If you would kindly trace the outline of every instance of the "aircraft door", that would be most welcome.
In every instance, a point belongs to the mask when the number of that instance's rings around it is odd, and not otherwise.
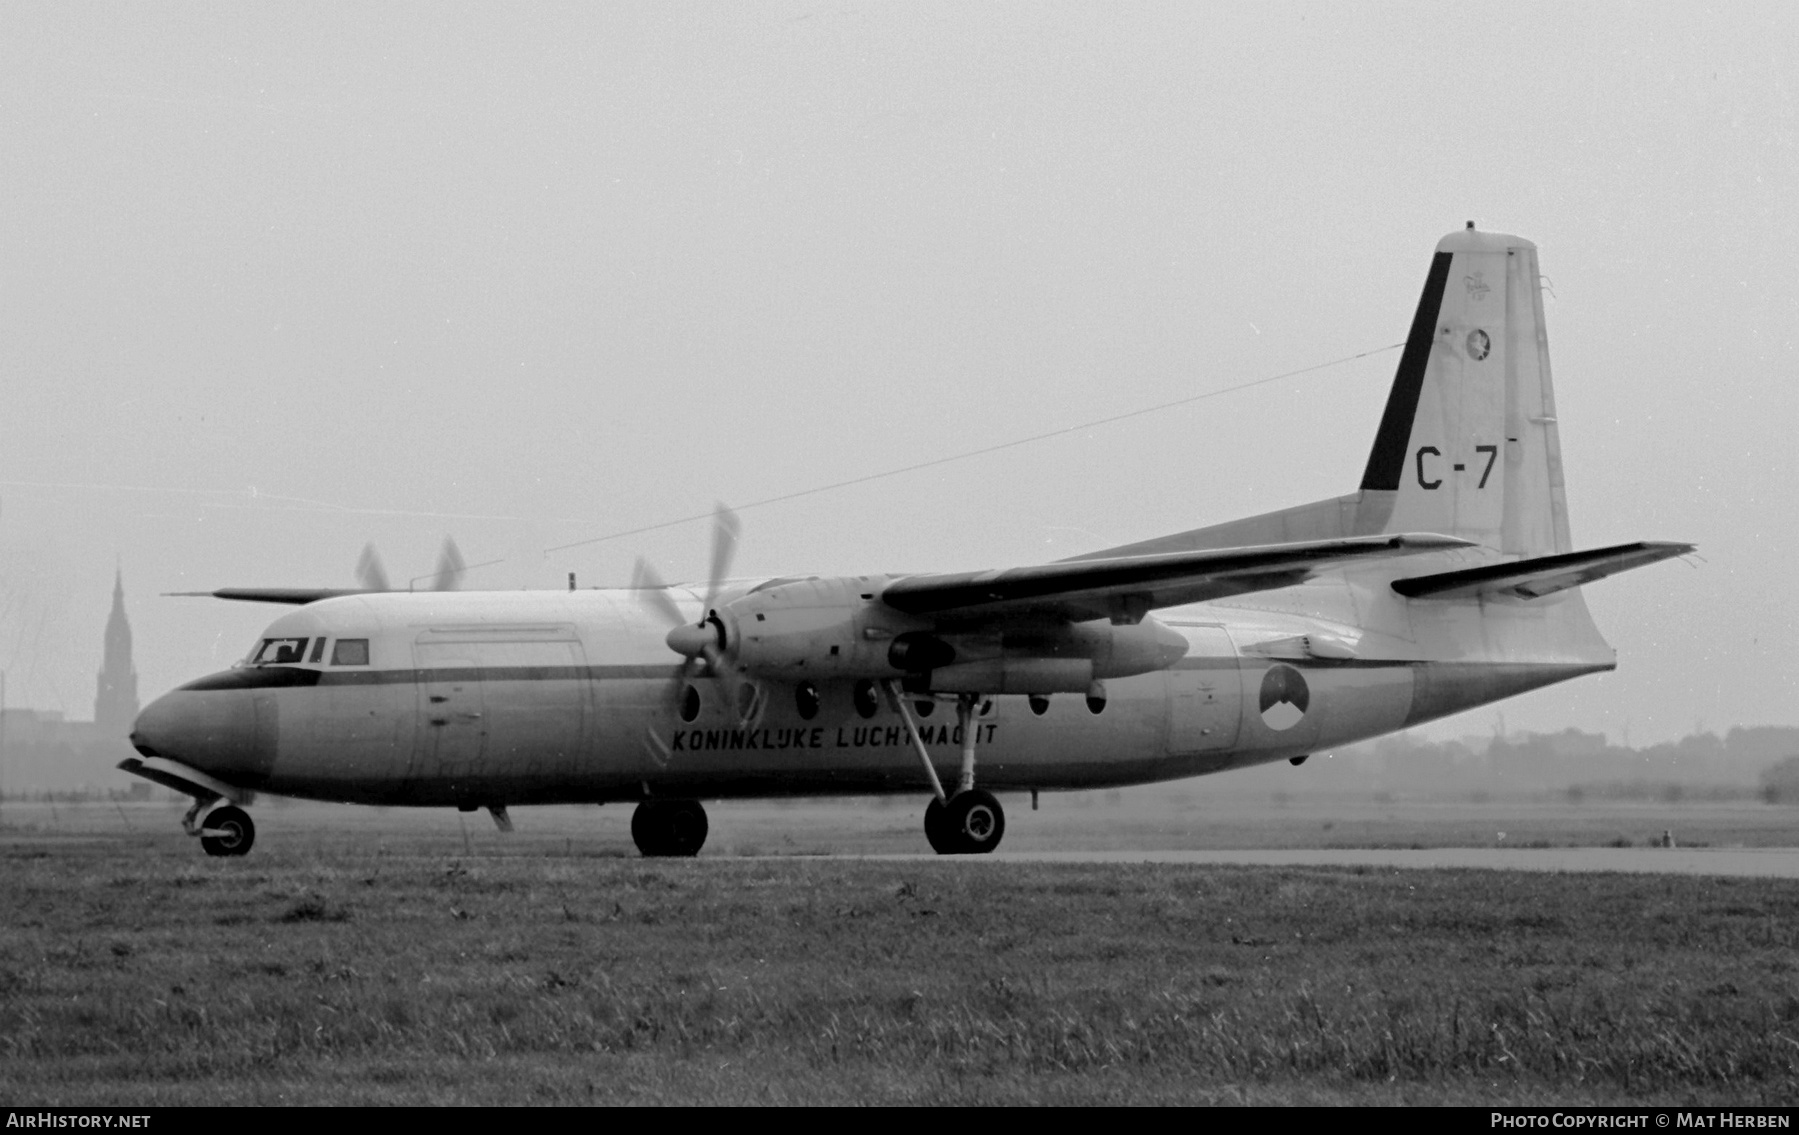
[[[480,643],[485,683],[486,744],[483,761],[498,784],[525,790],[577,776],[583,769],[593,718],[593,684],[587,673],[584,648],[572,629],[557,628],[528,637],[522,633],[510,640]]]
[[[489,803],[526,802],[582,773],[591,742],[594,691],[582,644],[572,625],[437,627],[420,634],[413,647],[419,671],[419,720],[412,779],[435,780],[453,795]]]
[[[485,710],[479,663],[471,643],[421,641],[414,644],[414,662],[420,673],[418,685],[419,728],[416,734],[411,779],[462,782],[478,774],[486,735]]]
[[[1235,745],[1239,734],[1241,706],[1241,685],[1234,646],[1222,626],[1178,626],[1177,630],[1193,644],[1189,652],[1174,668],[1164,671],[1168,698],[1168,752],[1177,755],[1228,749]]]

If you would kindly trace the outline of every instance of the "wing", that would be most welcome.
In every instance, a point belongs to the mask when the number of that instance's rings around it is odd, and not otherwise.
[[[1401,579],[1391,583],[1394,591],[1409,598],[1447,599],[1500,594],[1526,599],[1538,598],[1634,568],[1694,551],[1693,544],[1664,542],[1637,542],[1584,551],[1565,553],[1424,576]]]
[[[211,597],[223,599],[301,605],[341,596],[373,593],[368,589],[282,588],[222,588],[208,592],[185,592],[167,593],[172,596],[189,597]]]
[[[1303,582],[1323,569],[1365,559],[1395,557],[1471,546],[1469,541],[1433,534],[1402,534],[1065,562],[985,572],[918,575],[901,578],[887,587],[881,597],[888,606],[908,613],[974,621],[1023,614],[1048,615],[1076,622],[1110,617],[1114,622],[1137,622],[1148,610],[1291,586]]]

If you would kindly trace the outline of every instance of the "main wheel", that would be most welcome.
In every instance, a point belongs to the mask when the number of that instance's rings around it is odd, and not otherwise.
[[[632,819],[632,836],[641,853],[647,857],[689,857],[697,855],[707,837],[709,826],[705,811],[699,802],[688,800],[645,800],[637,806]]]
[[[971,789],[953,796],[947,807],[948,826],[958,844],[961,852],[967,854],[986,854],[997,848],[1004,834],[1005,822],[1003,810],[999,802],[991,793],[977,789]]]
[[[237,807],[228,805],[214,810],[205,817],[201,825],[202,833],[201,844],[206,853],[213,856],[240,856],[246,854],[253,846],[255,835],[254,825],[249,815]]]
[[[947,804],[940,804],[934,798],[927,807],[925,824],[927,839],[939,854],[982,854],[991,852],[998,846],[1004,833],[1005,823],[1003,810],[993,794],[977,789],[972,789],[953,796]]]
[[[939,854],[954,854],[957,849],[947,823],[947,810],[943,802],[933,796],[928,803],[924,817],[924,827],[927,840],[932,849]]]

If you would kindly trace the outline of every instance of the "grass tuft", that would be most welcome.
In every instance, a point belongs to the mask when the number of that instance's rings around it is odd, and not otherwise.
[[[281,923],[327,922],[346,922],[352,917],[348,908],[331,904],[320,896],[309,894],[294,901],[275,920]]]

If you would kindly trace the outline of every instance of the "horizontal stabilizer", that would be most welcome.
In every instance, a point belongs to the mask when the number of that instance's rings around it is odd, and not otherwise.
[[[372,593],[367,589],[291,588],[223,588],[208,592],[175,592],[168,595],[182,597],[211,597],[223,599],[296,605],[303,605],[330,598]]]
[[[907,576],[889,585],[880,597],[887,606],[907,613],[976,620],[1020,614],[1045,615],[1077,622],[1109,617],[1114,623],[1135,623],[1149,610],[1292,586],[1303,582],[1320,570],[1359,560],[1385,558],[1468,547],[1469,541],[1433,534],[1400,534],[1063,562],[995,571]]]
[[[1669,542],[1638,542],[1596,549],[1565,553],[1431,575],[1396,580],[1391,585],[1394,591],[1409,598],[1449,599],[1491,595],[1508,595],[1525,599],[1538,598],[1627,570],[1693,551],[1695,545]]]

